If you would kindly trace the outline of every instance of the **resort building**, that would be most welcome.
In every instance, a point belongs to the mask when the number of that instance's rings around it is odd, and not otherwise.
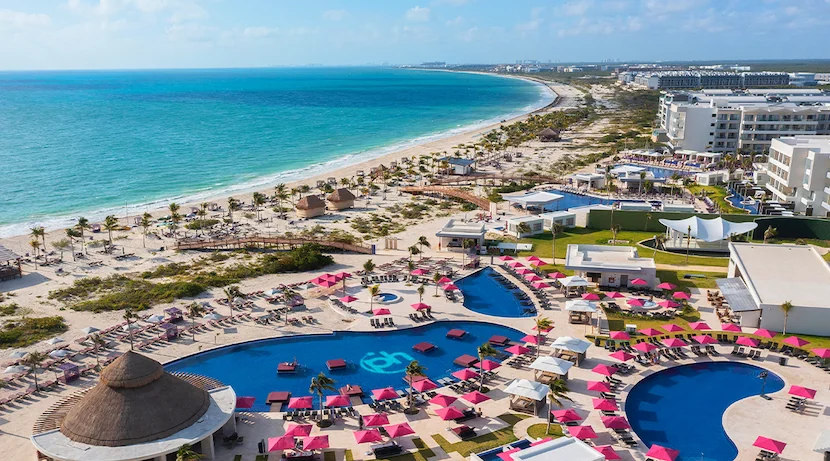
[[[719,90],[705,90],[697,92],[667,92],[661,96],[658,110],[659,128],[665,131],[669,145],[674,151],[685,150],[700,152],[728,153],[737,151],[766,152],[769,148],[772,140],[784,136],[830,134],[830,94],[814,89],[765,89],[741,91]]]
[[[475,160],[471,159],[455,157],[445,157],[439,160],[445,162],[449,165],[448,169],[450,174],[459,175],[470,175],[473,171],[473,165],[475,164]]]
[[[575,244],[570,244],[567,248],[565,268],[590,281],[604,287],[625,287],[632,286],[632,280],[641,279],[645,281],[645,285],[639,285],[640,288],[651,288],[657,285],[656,266],[652,258],[639,258],[637,248],[629,246],[593,245]]]
[[[830,331],[830,267],[812,246],[803,245],[729,243],[730,255],[728,278],[716,281],[732,312],[737,315],[741,326],[766,329],[779,332],[786,329],[786,333],[826,336]],[[786,317],[780,306],[789,301],[793,307]]]
[[[561,437],[556,439],[536,442],[531,443],[527,441],[510,444],[483,453],[470,455],[470,461],[485,461],[500,454],[509,452],[510,454],[507,458],[516,461],[602,461],[606,459],[605,455],[576,437]]]
[[[635,73],[631,79],[631,83],[651,89],[680,89],[713,88],[733,89],[758,87],[781,86],[789,85],[790,75],[783,72],[745,72],[741,73],[714,71],[659,71],[657,72],[647,72]]]
[[[518,238],[540,234],[551,229],[554,223],[564,228],[574,227],[576,224],[577,214],[570,211],[558,211],[534,215],[522,216],[508,219],[506,222],[506,232]],[[526,224],[527,228],[523,233],[520,229],[522,223]]]
[[[327,196],[328,209],[338,211],[348,209],[354,207],[355,195],[347,189],[343,188],[339,188]]]
[[[326,203],[321,199],[315,195],[310,195],[300,199],[295,205],[297,216],[300,218],[307,218],[305,219],[316,217],[324,214],[326,209]]]
[[[774,199],[781,202],[791,202],[794,206],[794,211],[810,215],[830,216],[830,136],[797,136],[777,139],[772,141],[767,168],[769,179],[765,186],[773,195]]]
[[[759,225],[755,222],[731,222],[719,217],[711,219],[703,219],[697,216],[693,216],[688,218],[679,220],[659,219],[660,223],[666,226],[666,239],[663,247],[668,250],[682,251],[687,249],[710,252],[721,252],[725,253],[730,251],[728,244],[731,237],[751,234]]]
[[[555,142],[560,140],[560,130],[555,130],[551,128],[546,128],[538,134],[539,141],[543,142]]]
[[[449,219],[445,225],[436,234],[439,239],[439,247],[446,250],[453,249],[462,249],[463,241],[469,239],[475,240],[475,244],[476,248],[482,248],[484,245],[484,239],[486,232],[484,223],[467,223],[453,219]]]
[[[234,390],[211,379],[194,375],[176,376],[165,371],[160,363],[130,350],[114,361],[101,372],[100,381],[95,387],[80,391],[50,408],[36,423],[31,438],[40,460],[63,461],[166,461],[177,452],[182,445],[188,444],[205,459],[214,459],[214,435],[230,436],[236,432],[234,413],[237,399]]]
[[[509,204],[516,208],[523,208],[529,213],[543,213],[547,207],[564,198],[564,196],[550,192],[540,191],[521,195],[505,197]]]
[[[580,172],[582,173],[576,173],[571,176],[571,180],[574,186],[578,188],[595,189],[602,189],[606,187],[606,175],[601,173]]]

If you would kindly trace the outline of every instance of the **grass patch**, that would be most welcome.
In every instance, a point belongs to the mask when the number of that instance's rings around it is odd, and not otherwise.
[[[413,453],[405,453],[388,458],[386,459],[397,461],[426,461],[427,459],[435,457],[437,455],[419,438],[412,438],[413,443],[418,450]],[[379,460],[383,460],[385,458],[379,458]]]
[[[323,452],[323,461],[336,461],[336,454],[332,451],[325,451],[327,452]]]
[[[717,289],[716,279],[725,278],[725,274],[721,272],[707,272],[687,271],[657,270],[655,275],[663,282],[669,282],[684,288]],[[691,274],[704,276],[701,278],[683,278],[683,274]]]
[[[654,319],[638,315],[631,315],[605,310],[605,314],[608,322],[609,331],[625,331],[625,324],[632,324],[637,325],[637,330],[648,328],[658,328],[669,323],[673,323],[685,329],[688,329],[688,323],[700,320],[700,312],[694,309],[688,309],[670,321]]]
[[[62,317],[56,316],[51,317],[25,318],[18,321],[11,321],[6,323],[0,331],[0,348],[17,347],[22,347],[30,345],[63,332],[68,329]]]
[[[528,436],[538,439],[549,437],[556,438],[564,436],[561,425],[555,424],[551,424],[550,431],[548,432],[546,423],[532,425],[528,429]]]
[[[499,416],[500,419],[509,424],[509,426],[499,430],[486,434],[481,435],[472,439],[455,443],[450,443],[441,434],[436,434],[432,436],[435,441],[445,452],[449,453],[455,451],[465,458],[471,453],[476,453],[500,446],[518,440],[513,432],[513,426],[520,421],[530,417],[527,415],[523,415],[508,413]]]
[[[725,213],[746,214],[746,210],[734,206],[725,198],[730,194],[724,186],[704,186],[693,184],[688,186],[688,190],[694,195],[698,196],[702,193],[706,195]]]
[[[353,454],[351,450],[347,449],[348,450],[345,450],[344,458],[345,456],[345,461],[354,461],[354,459]]]

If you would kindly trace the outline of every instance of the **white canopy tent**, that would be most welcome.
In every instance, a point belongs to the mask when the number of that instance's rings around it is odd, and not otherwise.
[[[610,170],[610,173],[616,175],[625,175],[642,172],[642,171],[646,171],[646,168],[632,165],[620,165]]]
[[[563,278],[560,282],[563,286],[568,288],[585,287],[589,286],[589,282],[585,279],[579,276],[572,276]]]
[[[567,336],[563,336],[556,339],[551,345],[551,349],[553,349],[556,357],[564,357],[568,359],[573,359],[577,365],[585,358],[588,349],[592,343],[584,340]]]
[[[531,413],[535,416],[538,415],[538,410],[547,397],[549,387],[544,384],[523,379],[515,379],[506,387],[504,391],[511,396],[510,401],[510,408],[522,412]]]
[[[544,373],[553,374],[566,379],[568,372],[574,365],[572,362],[555,357],[547,356],[539,356],[530,366],[531,369]],[[537,373],[534,373],[534,379],[538,381]]]
[[[567,301],[565,309],[568,311],[576,312],[589,313],[593,313],[597,312],[597,308],[595,303],[581,299],[573,300]]]
[[[685,219],[677,220],[659,219],[660,223],[666,226],[666,247],[677,248],[684,248],[688,246],[694,248],[713,251],[728,251],[728,242],[731,236],[749,234],[759,226],[756,222],[731,222],[719,217],[711,219],[703,219],[697,216],[693,216]],[[694,244],[687,239],[694,239]]]

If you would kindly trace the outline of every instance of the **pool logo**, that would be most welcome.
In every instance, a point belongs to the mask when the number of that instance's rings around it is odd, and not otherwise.
[[[377,353],[371,352],[366,353],[360,361],[361,368],[369,372],[379,374],[397,374],[405,372],[407,365],[414,359],[406,353],[400,352],[389,353],[382,351]]]

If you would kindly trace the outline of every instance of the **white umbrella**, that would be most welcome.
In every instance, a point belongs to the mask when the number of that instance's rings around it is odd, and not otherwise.
[[[125,325],[122,328],[122,330],[127,331],[133,330],[140,329],[140,327],[133,323],[129,323],[131,324]]]
[[[11,358],[16,359],[24,358],[27,354],[28,356],[28,352],[24,351],[15,351],[10,354],[10,356]]]
[[[6,374],[15,374],[24,372],[29,370],[29,368],[24,366],[18,365],[14,366],[11,366],[5,369],[3,373]]]
[[[72,353],[68,351],[63,349],[59,349],[51,352],[48,355],[53,358],[63,358],[72,354]]]
[[[99,329],[91,326],[90,326],[81,330],[85,335],[89,335],[96,332],[100,331]]]
[[[160,323],[164,320],[164,316],[162,316],[157,314],[151,316],[146,319],[147,322],[154,323]]]
[[[44,341],[48,344],[53,345],[66,341],[65,340],[59,337],[57,337]]]
[[[225,317],[220,314],[213,312],[214,313],[209,313],[203,316],[203,318],[210,320],[220,320]]]

